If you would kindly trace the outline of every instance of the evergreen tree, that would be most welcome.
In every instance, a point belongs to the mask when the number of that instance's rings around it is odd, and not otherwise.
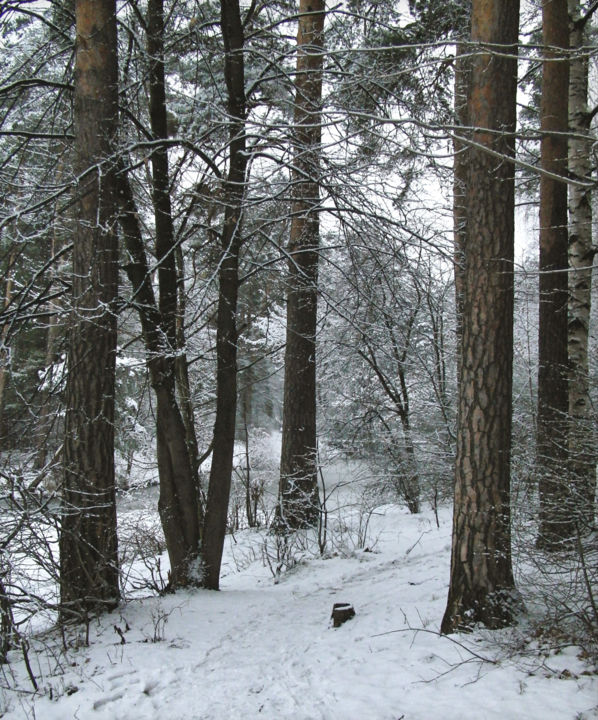
[[[467,150],[468,169],[465,192],[466,224],[463,255],[462,348],[460,368],[456,466],[450,584],[446,610],[441,625],[443,634],[465,629],[478,622],[494,629],[513,622],[516,598],[511,562],[510,493],[511,416],[512,410],[514,211],[514,169],[512,164],[516,118],[517,60],[519,5],[518,0],[473,0],[471,23],[471,40],[475,53],[471,60],[467,116],[472,129],[471,145]]]
[[[64,451],[63,503],[60,548],[61,607],[64,616],[115,607],[119,599],[114,458],[114,421],[118,270],[114,168],[118,112],[118,77],[115,0],[76,0],[75,127],[75,170],[77,174],[76,231],[73,252],[71,325],[69,334]]]

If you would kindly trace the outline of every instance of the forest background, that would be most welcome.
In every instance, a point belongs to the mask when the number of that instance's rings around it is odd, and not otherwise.
[[[1,318],[0,423],[4,515],[1,544],[2,656],[23,644],[41,607],[68,623],[114,607],[127,592],[119,571],[131,545],[116,526],[116,495],[158,481],[161,531],[137,551],[144,559],[167,547],[170,571],[155,590],[194,586],[218,589],[225,534],[243,527],[268,527],[277,538],[279,561],[294,534],[314,527],[324,553],[327,514],[323,467],[341,460],[361,463],[360,481],[377,500],[404,503],[413,514],[430,505],[436,512],[456,495],[451,586],[442,632],[509,624],[524,611],[511,568],[511,534],[547,577],[543,605],[555,633],[573,633],[595,649],[598,625],[595,514],[595,355],[591,316],[594,61],[592,19],[598,3],[586,2],[516,2],[310,2],[136,2],[15,2],[1,3],[2,83],[0,90],[1,263],[4,288]],[[273,468],[263,449],[281,432],[281,466]],[[522,245],[513,255],[516,216]],[[495,78],[488,96],[483,74]],[[41,572],[46,590],[34,589]]]

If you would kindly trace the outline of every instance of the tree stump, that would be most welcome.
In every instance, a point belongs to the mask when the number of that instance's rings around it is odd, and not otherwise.
[[[334,603],[331,616],[334,628],[340,627],[345,622],[355,616],[355,611],[352,605],[347,603]]]

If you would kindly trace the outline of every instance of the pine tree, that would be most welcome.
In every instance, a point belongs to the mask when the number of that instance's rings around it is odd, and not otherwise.
[[[567,187],[565,179],[567,172],[567,149],[569,77],[567,50],[569,46],[569,33],[567,0],[543,0],[542,13],[544,56],[542,68],[541,125],[541,168],[545,171],[540,178],[539,330],[538,397],[536,456],[540,498],[540,525],[538,533],[538,546],[554,550],[574,535],[574,516],[568,472],[568,330],[567,325],[568,287],[567,270],[568,266]]]
[[[447,606],[441,627],[443,634],[465,629],[478,621],[493,629],[513,622],[515,592],[511,561],[510,518],[510,475],[513,339],[514,174],[513,164],[508,160],[514,156],[514,133],[516,120],[517,54],[519,12],[519,0],[473,0],[470,38],[474,49],[468,91],[468,119],[472,129],[472,144],[467,150],[467,172],[465,192],[465,243],[463,249],[462,344],[460,376],[451,571]]]
[[[319,227],[318,207],[320,202],[319,175],[321,144],[321,102],[322,98],[323,34],[325,15],[325,0],[299,0],[299,26],[297,40],[297,69],[295,89],[291,223],[288,255],[287,322],[279,510],[279,521],[282,527],[295,529],[316,523],[319,512],[317,476],[316,389],[316,353]]]
[[[587,184],[592,171],[590,125],[594,114],[588,110],[588,85],[589,61],[586,48],[588,23],[597,6],[593,5],[593,11],[584,12],[580,0],[569,0],[569,12],[571,23],[570,41],[571,51],[569,93],[569,171],[571,179],[580,184],[569,184],[569,244],[568,249],[569,269],[568,346],[569,374],[569,409],[570,423],[568,443],[570,467],[572,471],[575,495],[574,502],[579,520],[579,531],[585,532],[593,526],[596,483],[596,464],[595,441],[591,416],[591,402],[589,392],[589,372],[588,353],[591,305],[592,269],[595,251],[592,245],[592,214],[591,191]]]
[[[71,324],[69,338],[64,451],[64,477],[62,522],[60,538],[60,577],[63,617],[115,606],[119,598],[119,581],[117,549],[114,456],[114,410],[116,343],[116,303],[118,283],[118,262],[114,186],[114,158],[118,113],[118,74],[115,0],[76,0],[76,55],[74,105],[75,119],[75,171],[77,176],[76,229],[73,252]]]

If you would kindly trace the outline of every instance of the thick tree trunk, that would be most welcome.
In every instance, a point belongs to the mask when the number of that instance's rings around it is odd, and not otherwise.
[[[114,0],[76,0],[75,127],[75,168],[79,178],[76,211],[77,223],[73,254],[72,313],[69,336],[64,453],[64,476],[62,522],[60,537],[60,576],[63,617],[115,607],[119,599],[114,460],[114,407],[116,344],[117,340],[115,304],[118,286],[118,258],[113,166],[106,162],[115,151],[118,113],[118,75],[116,21],[116,4]]]
[[[542,175],[540,181],[540,228],[539,281],[540,295],[539,318],[538,419],[536,448],[540,501],[540,522],[537,546],[554,550],[574,535],[574,518],[567,450],[568,434],[568,332],[567,325],[568,289],[567,270],[568,266],[567,187],[566,182]],[[569,45],[569,33],[567,0],[543,0],[543,36],[545,59],[543,63],[541,111],[541,168],[562,177],[567,176],[567,154],[569,66],[565,53]]]
[[[466,186],[468,165],[467,160],[466,146],[456,137],[453,142],[454,157],[453,178],[453,220],[455,296],[457,344],[457,376],[460,376],[460,354],[462,346],[462,335],[464,252],[466,241]],[[454,102],[455,124],[463,128],[468,127],[467,112],[467,96],[469,65],[468,48],[458,43],[454,66]]]
[[[569,462],[573,476],[574,503],[576,508],[580,532],[584,533],[593,526],[596,483],[596,464],[595,441],[589,394],[588,348],[591,302],[592,268],[593,263],[591,190],[571,184],[569,188],[569,269],[568,355],[570,367],[569,382]],[[573,55],[570,64],[569,103],[569,122],[571,134],[569,141],[569,171],[572,177],[587,182],[592,174],[590,128],[591,116],[587,108],[589,60],[584,49],[586,21],[581,15],[581,0],[569,0],[569,13],[571,22],[570,47],[579,54]]]
[[[476,145],[467,149],[466,210],[466,228],[464,252],[462,337],[463,347],[461,368],[450,588],[441,630],[446,633],[467,628],[478,622],[494,629],[513,622],[515,593],[511,561],[510,519],[510,469],[512,390],[514,215],[514,168],[507,158],[514,156],[514,134],[516,119],[517,54],[519,0],[474,0],[472,10],[472,41],[481,45],[471,64],[471,80],[468,93],[468,115]],[[484,151],[484,146],[506,157],[501,161]],[[492,52],[483,51],[486,44],[494,46]],[[496,47],[503,45],[504,54]]]
[[[237,306],[239,283],[239,254],[242,242],[242,220],[247,166],[245,124],[246,115],[244,59],[243,55],[244,35],[238,0],[221,0],[221,24],[225,50],[225,74],[228,98],[229,132],[229,173],[224,187],[225,215],[221,239],[222,252],[219,273],[219,296],[217,322],[217,392],[213,450],[202,544],[202,557],[204,564],[204,586],[210,589],[218,589],[222,555],[226,530],[233,461],[237,399]]]
[[[316,349],[319,228],[319,178],[320,174],[322,82],[325,0],[299,0],[299,27],[297,39],[297,71],[295,83],[294,140],[294,164],[292,174],[292,216],[288,251],[289,261],[283,416],[278,525],[282,528],[295,529],[314,524],[320,515],[317,479],[316,422]]]

